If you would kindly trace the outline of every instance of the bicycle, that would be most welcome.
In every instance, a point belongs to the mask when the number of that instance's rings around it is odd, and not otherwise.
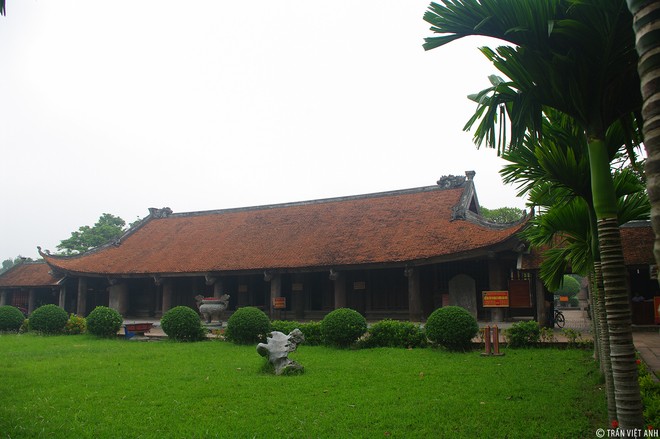
[[[560,310],[556,309],[554,310],[553,323],[559,328],[563,328],[565,324],[565,316]]]

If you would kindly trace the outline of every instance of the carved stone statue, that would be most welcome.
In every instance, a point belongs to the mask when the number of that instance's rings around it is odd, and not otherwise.
[[[200,313],[204,318],[207,324],[210,324],[214,320],[219,321],[223,311],[228,307],[230,296],[225,294],[219,298],[213,298],[215,297],[208,298],[201,295],[195,296],[196,303]]]
[[[300,364],[288,358],[288,354],[296,350],[298,345],[304,341],[304,335],[299,329],[295,329],[286,335],[278,331],[271,332],[267,338],[267,343],[259,343],[257,347],[257,351],[261,356],[268,357],[269,362],[274,366],[275,374],[280,375],[284,373],[292,373],[301,372],[305,369]]]

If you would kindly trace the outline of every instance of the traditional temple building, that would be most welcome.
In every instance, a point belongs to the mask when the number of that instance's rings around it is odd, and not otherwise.
[[[509,290],[510,308],[496,311],[496,318],[519,315],[536,316],[537,301],[534,280],[516,269],[517,259],[523,247],[517,235],[527,222],[527,217],[514,224],[501,225],[487,222],[482,218],[473,180],[475,172],[466,172],[466,176],[444,176],[433,186],[363,195],[261,206],[175,214],[170,208],[149,209],[149,215],[115,241],[76,256],[59,256],[40,251],[45,261],[41,266],[44,282],[12,282],[12,275],[31,265],[20,266],[0,277],[0,303],[14,303],[17,294],[35,305],[50,290],[49,300],[83,316],[100,304],[117,309],[124,316],[157,318],[170,308],[179,305],[195,306],[195,295],[214,296],[230,294],[229,312],[243,306],[257,306],[276,319],[318,320],[335,308],[350,306],[372,320],[395,318],[422,322],[436,307],[459,304],[481,319],[491,319],[490,309],[483,306],[482,291]]]

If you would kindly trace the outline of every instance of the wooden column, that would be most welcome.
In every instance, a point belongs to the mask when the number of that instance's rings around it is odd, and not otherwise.
[[[267,305],[269,310],[269,315],[271,320],[277,318],[275,311],[273,307],[273,303],[274,299],[281,296],[281,278],[279,274],[273,274],[265,271],[264,276],[265,281],[270,281],[270,299]]]
[[[420,322],[422,318],[421,293],[419,269],[411,267],[404,270],[405,275],[408,279],[408,295],[409,317],[410,321],[415,322]]]
[[[300,321],[304,319],[305,311],[304,313],[305,307],[304,280],[303,276],[296,276],[292,285],[291,297],[292,299],[292,306],[294,313],[295,319]]]
[[[489,286],[490,290],[501,291],[507,290],[508,286],[500,262],[495,259],[488,259],[488,266]],[[504,312],[502,308],[491,308],[491,320],[494,322],[502,322],[504,319]],[[481,300],[480,296],[477,300]]]
[[[65,285],[61,285],[59,289],[58,306],[65,310],[66,310],[66,287]]]
[[[162,314],[165,314],[168,310],[172,308],[173,294],[173,283],[171,279],[164,279],[162,282]]]
[[[214,287],[214,298],[220,298],[223,294],[223,283],[222,279],[217,279],[215,280]]]
[[[331,270],[329,277],[334,283],[334,309],[342,308],[346,307],[347,300],[346,293],[346,283],[344,274]]]
[[[28,314],[33,314],[31,313],[35,310],[36,296],[36,290],[34,289],[30,289],[28,293]]]
[[[118,312],[123,316],[127,314],[129,310],[129,301],[128,286],[126,283],[122,282],[110,286],[109,291],[109,307],[116,310]]]
[[[77,305],[77,309],[76,314],[80,316],[86,316],[87,304],[87,279],[82,277],[78,279]]]
[[[534,278],[536,298],[536,319],[541,326],[553,328],[553,324],[550,319],[550,316],[554,307],[554,303],[551,303],[546,300],[546,291],[538,273],[538,272],[534,273]]]

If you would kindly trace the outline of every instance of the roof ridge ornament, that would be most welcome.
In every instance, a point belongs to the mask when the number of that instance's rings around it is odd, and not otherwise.
[[[438,186],[443,189],[451,189],[464,187],[467,181],[472,181],[475,175],[475,171],[466,171],[464,176],[449,175],[441,176],[437,183]]]
[[[153,208],[148,208],[149,212],[149,215],[153,218],[166,218],[173,213],[172,209],[168,207],[165,207],[161,209],[155,208],[151,207]]]

